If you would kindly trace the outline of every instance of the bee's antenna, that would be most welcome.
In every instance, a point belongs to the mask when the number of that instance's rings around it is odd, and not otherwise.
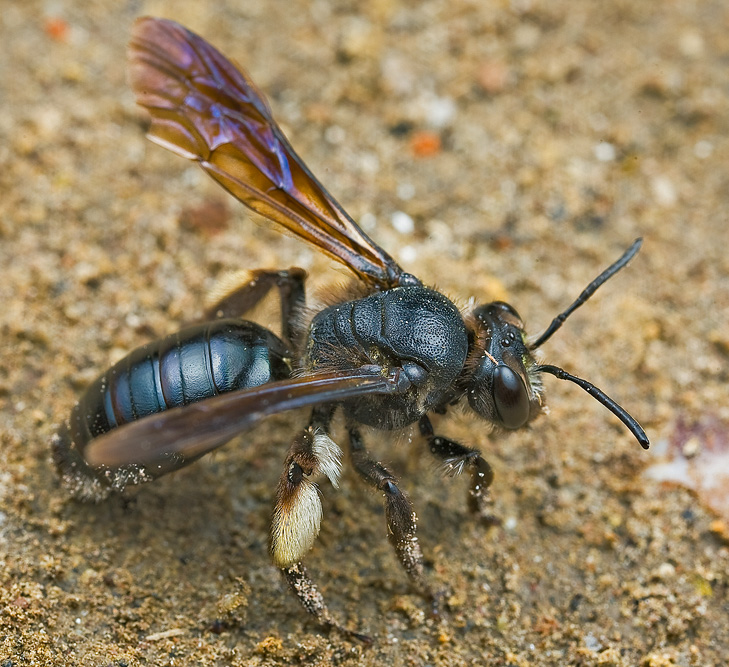
[[[538,348],[552,336],[562,325],[567,318],[571,314],[591,297],[597,289],[616,273],[626,266],[640,248],[642,243],[642,238],[638,238],[633,243],[621,257],[604,271],[588,285],[573,303],[563,312],[553,319],[551,323],[544,332],[535,342],[530,345],[530,349],[534,350]]]
[[[570,381],[578,385],[621,420],[638,441],[644,449],[648,449],[650,445],[649,440],[645,432],[635,418],[600,389],[595,386],[591,383],[583,379],[573,375],[558,367],[551,365],[537,365],[533,370],[536,372],[541,372],[551,374],[560,379]]]

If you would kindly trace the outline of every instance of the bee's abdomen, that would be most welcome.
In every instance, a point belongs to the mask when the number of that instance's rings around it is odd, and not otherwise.
[[[270,381],[289,377],[289,368],[286,362],[288,353],[282,341],[268,330],[254,323],[237,320],[217,320],[186,328],[165,338],[148,344],[133,351],[98,378],[89,386],[72,412],[70,423],[72,438],[80,451],[94,438],[115,428],[154,413],[200,401],[224,392],[255,387]]]

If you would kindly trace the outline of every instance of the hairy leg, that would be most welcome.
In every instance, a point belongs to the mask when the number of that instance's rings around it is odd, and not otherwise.
[[[306,272],[302,269],[293,267],[287,270],[255,270],[247,273],[245,280],[234,288],[227,291],[206,310],[206,317],[210,319],[225,317],[240,317],[257,305],[274,286],[279,290],[281,306],[282,336],[287,343],[291,343],[302,311],[305,305],[305,286]]]
[[[317,487],[311,478],[318,474],[325,474],[336,488],[339,483],[341,451],[328,435],[329,425],[333,410],[325,408],[313,411],[310,424],[292,444],[287,455],[277,489],[270,539],[270,550],[274,562],[281,570],[286,581],[307,612],[313,615],[323,627],[336,630],[361,641],[371,641],[368,637],[345,628],[332,619],[323,597],[302,563],[304,557],[311,547],[318,534],[322,515],[322,508]]]
[[[374,459],[367,450],[359,431],[354,425],[349,426],[349,439],[351,460],[356,471],[365,482],[384,494],[386,519],[389,539],[404,569],[419,592],[433,603],[435,612],[438,599],[429,586],[424,576],[423,555],[416,534],[417,518],[410,501],[400,489],[394,476],[386,467]]]
[[[431,453],[443,462],[446,472],[451,475],[457,475],[467,468],[471,471],[471,484],[469,489],[468,502],[469,509],[488,525],[495,525],[501,522],[491,512],[491,501],[489,488],[493,480],[493,472],[490,465],[483,458],[478,450],[470,448],[452,440],[435,435],[431,422],[427,416],[423,416],[420,420],[419,425],[421,435],[425,437]]]

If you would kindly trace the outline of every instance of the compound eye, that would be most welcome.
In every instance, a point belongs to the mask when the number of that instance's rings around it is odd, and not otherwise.
[[[528,421],[530,409],[530,403],[527,389],[521,377],[505,364],[499,364],[494,371],[493,389],[494,404],[502,425],[506,428],[512,430],[521,427]]]

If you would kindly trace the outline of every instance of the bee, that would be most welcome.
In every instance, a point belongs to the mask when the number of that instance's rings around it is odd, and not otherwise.
[[[77,497],[98,499],[110,492],[178,470],[273,414],[299,408],[312,408],[307,426],[295,437],[286,455],[276,491],[270,539],[271,557],[302,604],[324,626],[363,640],[365,636],[344,628],[332,618],[318,589],[302,563],[319,532],[322,509],[315,478],[324,475],[337,487],[343,453],[332,437],[332,419],[339,409],[344,415],[349,462],[365,483],[383,493],[388,534],[398,559],[415,587],[430,601],[438,598],[425,577],[414,509],[393,473],[370,453],[361,432],[363,426],[389,431],[416,424],[431,453],[453,473],[470,472],[469,508],[488,522],[493,470],[478,450],[435,433],[428,415],[464,401],[484,420],[507,430],[521,429],[544,410],[543,375],[574,382],[620,419],[645,449],[650,443],[639,423],[609,396],[589,382],[555,366],[537,363],[534,354],[604,282],[626,266],[640,248],[640,239],[584,289],[577,299],[533,342],[528,342],[522,319],[513,307],[500,301],[479,305],[464,314],[449,298],[403,270],[387,252],[371,240],[311,173],[274,121],[270,107],[251,79],[206,41],[173,21],[147,17],[136,21],[129,49],[130,80],[137,102],[150,112],[150,140],[196,163],[238,200],[345,265],[358,279],[358,293],[306,317],[305,272],[299,268],[259,270],[211,307],[206,320],[131,352],[88,387],[53,442],[54,459],[62,479]],[[241,318],[274,289],[280,293],[281,335]]]

